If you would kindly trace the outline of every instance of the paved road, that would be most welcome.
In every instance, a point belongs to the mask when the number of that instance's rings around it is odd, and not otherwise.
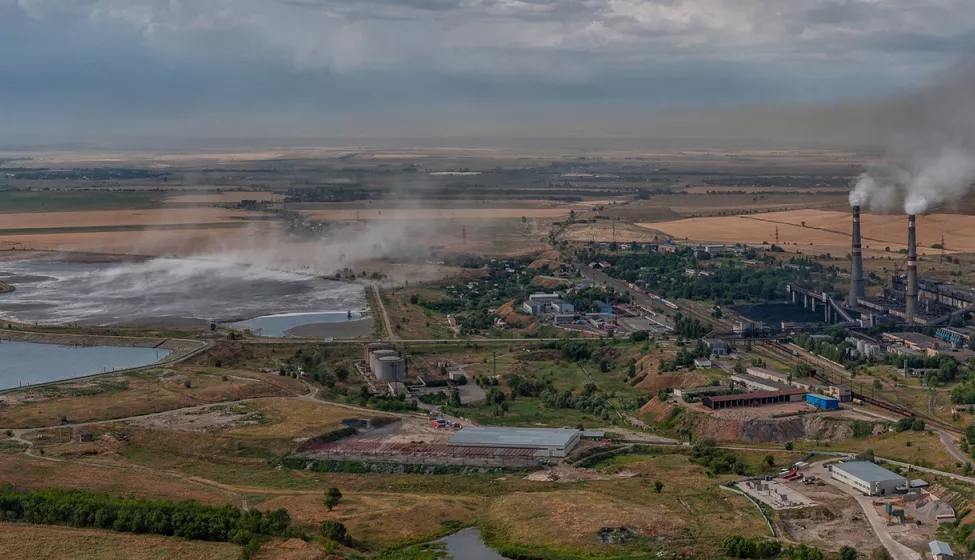
[[[939,429],[934,429],[930,431],[934,431],[938,435],[944,447],[957,459],[963,463],[971,463],[972,461],[971,457],[966,456],[955,444],[954,439],[946,431]]]

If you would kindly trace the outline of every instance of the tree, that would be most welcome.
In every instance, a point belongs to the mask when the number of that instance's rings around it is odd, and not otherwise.
[[[335,487],[329,487],[325,493],[324,504],[328,511],[332,511],[335,506],[339,503],[342,497],[342,493]]]
[[[838,560],[857,560],[859,556],[858,552],[853,547],[847,546],[841,547],[837,556]]]
[[[664,486],[663,482],[662,482],[658,480],[654,482],[654,489],[657,494],[661,493]]]
[[[455,389],[451,391],[450,398],[450,406],[457,408],[461,407],[462,404],[459,391]]]
[[[348,540],[347,528],[340,522],[332,520],[327,520],[322,522],[319,528],[319,534],[326,539],[332,541],[342,544],[346,543]]]
[[[788,451],[792,451],[794,446],[793,447],[793,442],[789,441],[790,442],[786,442],[784,448]]]
[[[770,467],[774,466],[775,462],[775,459],[773,455],[770,454],[765,456],[764,460],[766,464]]]

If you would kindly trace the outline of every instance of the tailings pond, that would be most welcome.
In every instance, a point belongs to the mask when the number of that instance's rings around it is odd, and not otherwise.
[[[276,270],[217,259],[160,258],[134,262],[68,262],[57,260],[29,259],[0,262],[0,281],[15,286],[15,291],[0,295],[0,319],[39,324],[205,326],[210,322],[229,323],[273,315],[296,314],[288,323],[288,328],[321,321],[320,313],[340,313],[343,321],[348,311],[361,312],[365,304],[362,287],[300,273]],[[261,325],[266,331],[275,331],[275,325]]]
[[[47,382],[58,381],[117,370],[147,365],[166,358],[172,352],[164,349],[108,346],[78,346],[2,341],[0,345],[0,390]]]

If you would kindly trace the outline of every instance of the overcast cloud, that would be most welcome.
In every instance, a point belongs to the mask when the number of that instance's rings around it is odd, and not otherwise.
[[[975,2],[968,0],[149,0],[0,0],[0,134],[72,135],[147,134],[316,136],[466,133],[476,129],[500,135],[536,118],[544,130],[544,115],[654,114],[664,109],[834,103],[885,98],[910,92],[965,57],[975,36]]]

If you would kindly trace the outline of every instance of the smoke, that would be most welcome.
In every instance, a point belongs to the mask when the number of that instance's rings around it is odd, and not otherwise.
[[[896,133],[892,135],[882,159],[869,164],[866,171],[859,176],[849,199],[851,205],[860,205],[879,212],[903,212],[909,214],[922,214],[939,209],[956,209],[975,182],[975,95],[975,67],[969,64],[955,68],[944,81],[899,104],[895,127]]]

